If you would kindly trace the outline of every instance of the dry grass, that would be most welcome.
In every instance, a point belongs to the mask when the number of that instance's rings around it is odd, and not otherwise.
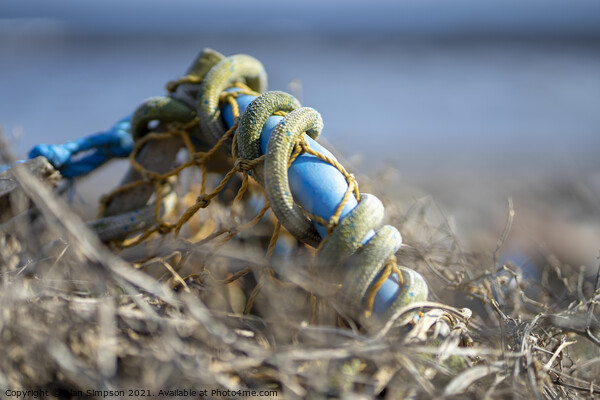
[[[284,398],[549,398],[600,398],[600,314],[598,280],[589,283],[577,270],[564,269],[559,260],[548,258],[544,276],[538,284],[521,280],[518,266],[498,261],[512,221],[510,215],[496,247],[477,254],[459,243],[447,219],[430,199],[417,200],[409,207],[388,202],[388,220],[401,228],[407,246],[396,255],[401,263],[422,272],[432,287],[431,303],[424,305],[425,315],[417,326],[389,327],[384,331],[370,333],[334,313],[335,303],[329,288],[303,272],[309,255],[290,261],[263,258],[261,226],[220,248],[212,241],[156,238],[118,255],[100,243],[63,202],[22,168],[16,168],[15,178],[34,207],[0,231],[0,350],[0,389],[4,390],[49,389],[48,395],[65,399],[78,391],[101,390],[147,390],[157,398],[160,390],[194,389],[205,397],[257,398],[236,391],[272,390]],[[188,238],[206,224],[227,224],[226,209],[217,205],[208,209],[187,233]],[[261,289],[248,316],[241,313],[258,282]],[[214,390],[235,392],[221,397]]]

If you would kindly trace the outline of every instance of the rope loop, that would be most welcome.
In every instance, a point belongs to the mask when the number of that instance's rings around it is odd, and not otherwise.
[[[197,108],[201,130],[211,143],[215,144],[221,139],[227,130],[224,123],[221,118],[221,112],[219,106],[221,95],[227,87],[237,82],[245,83],[252,90],[259,93],[266,89],[267,81],[266,73],[262,64],[257,60],[252,57],[245,55],[233,55],[222,60],[209,70],[203,82],[199,94],[197,104]]]
[[[301,107],[290,112],[273,130],[267,146],[266,156],[264,165],[265,173],[264,187],[273,210],[278,219],[288,232],[298,239],[316,248],[321,239],[312,222],[294,201],[288,178],[289,161],[292,156],[297,138],[305,132],[314,138],[318,137],[323,127],[323,123],[320,114],[310,107]]]
[[[241,158],[254,160],[263,156],[260,144],[260,137],[263,126],[272,115],[284,116],[301,106],[300,102],[290,94],[279,91],[269,91],[260,95],[249,104],[245,111],[240,117],[237,138],[237,152]],[[252,177],[264,188],[264,165],[257,165],[251,173]]]

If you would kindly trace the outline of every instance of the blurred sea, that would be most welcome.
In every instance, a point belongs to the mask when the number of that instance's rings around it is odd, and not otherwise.
[[[198,37],[194,38],[83,38],[60,36],[0,41],[0,121],[6,131],[19,134],[14,149],[22,156],[35,144],[41,142],[59,143],[107,128],[115,121],[132,111],[145,98],[165,93],[164,83],[184,73],[189,64],[203,47],[211,47],[227,54],[244,52],[261,59],[269,73],[270,88],[291,91],[322,113],[326,127],[322,135],[345,155],[363,155],[367,167],[381,166],[382,161],[389,161],[402,170],[412,172],[454,166],[489,169],[518,167],[562,168],[566,167],[587,168],[593,165],[600,142],[600,43],[524,41],[454,40],[422,41],[382,38],[337,37],[241,38]]]

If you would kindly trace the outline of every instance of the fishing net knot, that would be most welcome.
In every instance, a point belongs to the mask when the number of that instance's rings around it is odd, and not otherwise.
[[[205,194],[204,194],[197,197],[196,202],[197,206],[201,208],[207,208],[210,203],[212,198],[209,196]]]

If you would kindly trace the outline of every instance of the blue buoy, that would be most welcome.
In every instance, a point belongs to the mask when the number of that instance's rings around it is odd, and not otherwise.
[[[289,184],[295,201],[304,209],[327,220],[332,216],[347,190],[348,184],[343,174],[332,165],[312,155],[304,153],[297,157],[291,165],[288,171]],[[394,274],[381,286],[376,295],[374,302],[373,311],[375,315],[382,315],[395,300],[401,290],[397,275]],[[284,118],[280,116],[271,116],[267,120],[261,132],[260,142],[261,150],[264,154],[273,129]],[[222,116],[226,125],[229,129],[234,122],[232,107],[228,104],[221,109]],[[241,115],[256,97],[249,95],[242,95],[236,99]],[[310,137],[305,136],[310,148],[334,159],[336,158],[326,149]],[[358,204],[354,196],[350,196],[340,216],[340,220],[344,219]],[[326,228],[313,221],[318,232],[323,238],[327,235]],[[363,245],[375,234],[371,230],[363,240]],[[230,91],[239,90],[234,88]]]

